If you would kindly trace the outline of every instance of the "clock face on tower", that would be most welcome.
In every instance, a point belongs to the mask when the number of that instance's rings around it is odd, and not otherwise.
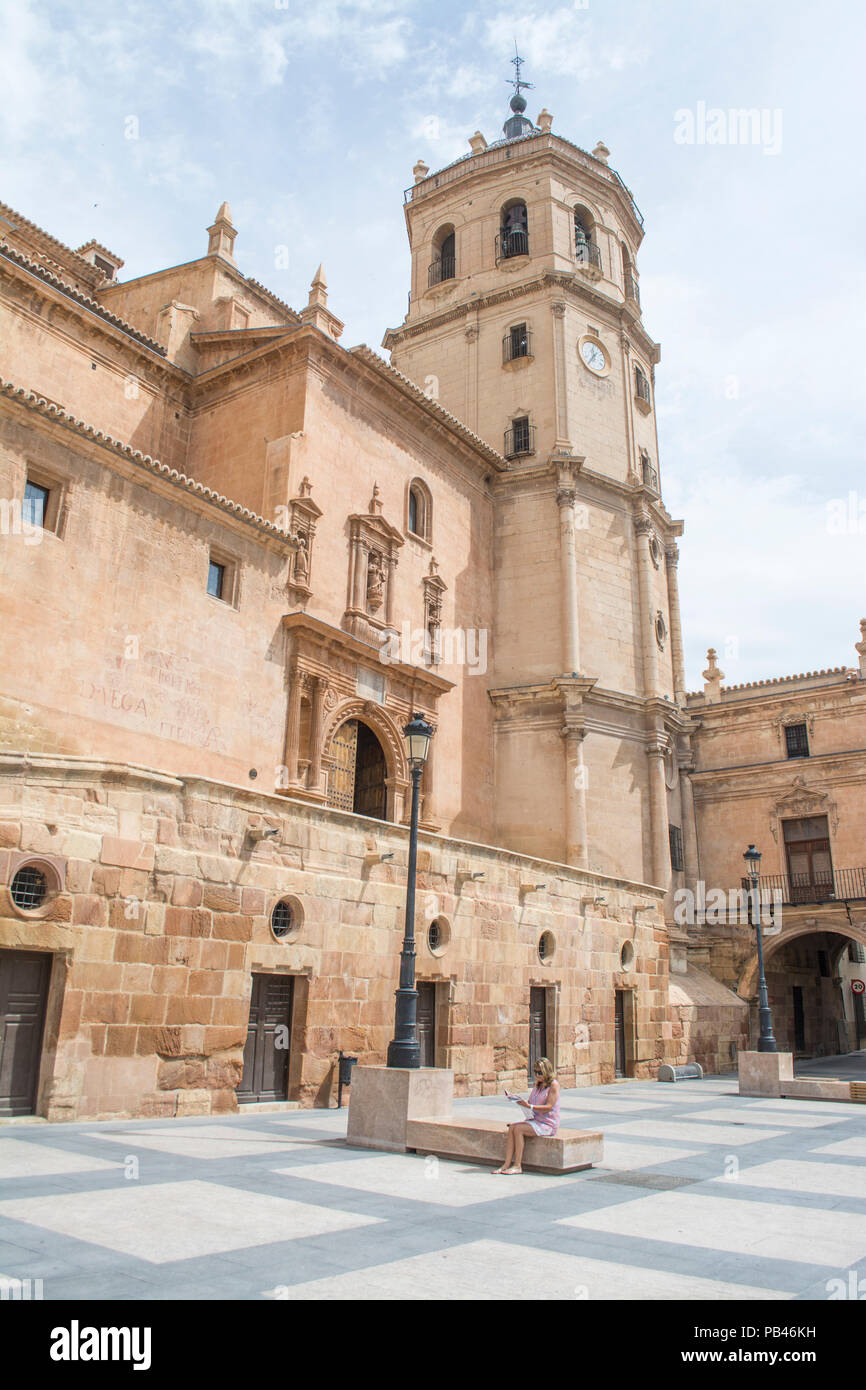
[[[580,347],[580,355],[586,366],[595,373],[603,373],[607,368],[608,364],[606,354],[599,343],[590,339],[583,341]]]

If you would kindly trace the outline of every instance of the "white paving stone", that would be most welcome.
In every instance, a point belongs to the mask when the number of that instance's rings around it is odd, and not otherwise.
[[[838,1123],[838,1117],[822,1113],[816,1114],[805,1114],[797,1112],[782,1113],[768,1108],[740,1107],[720,1107],[712,1109],[690,1112],[687,1121],[711,1121],[715,1123],[732,1122],[789,1128],[818,1128]]]
[[[278,1153],[305,1146],[282,1136],[253,1131],[244,1127],[215,1127],[180,1126],[170,1129],[135,1130],[129,1133],[92,1133],[84,1136],[91,1139],[107,1140],[123,1146],[131,1154],[142,1148],[182,1157],[207,1159],[239,1157],[262,1153]]]
[[[814,1151],[820,1154],[834,1155],[844,1158],[866,1159],[866,1136],[862,1137],[853,1137],[835,1142]]]
[[[157,1264],[345,1230],[380,1223],[375,1218],[195,1180],[141,1186],[132,1181],[118,1189],[0,1201],[0,1215]]]
[[[626,1134],[637,1137],[679,1140],[692,1144],[724,1146],[733,1149],[743,1145],[783,1137],[782,1132],[768,1129],[756,1129],[746,1126],[742,1128],[727,1125],[693,1124],[679,1120],[665,1121],[651,1119],[646,1121],[617,1122],[611,1132],[618,1136]]]
[[[619,1300],[666,1301],[683,1299],[713,1301],[744,1299],[787,1300],[792,1294],[748,1285],[665,1272],[496,1241],[480,1241],[302,1284],[275,1286],[262,1296],[290,1301],[310,1300],[385,1299],[509,1300],[576,1301]]]
[[[702,1150],[682,1148],[649,1143],[640,1143],[606,1136],[604,1143],[604,1156],[600,1168],[628,1171],[655,1166],[697,1156]]]
[[[16,1139],[2,1138],[0,1142],[0,1181],[24,1178],[61,1175],[122,1168],[122,1160],[110,1160]]]
[[[378,1154],[353,1160],[275,1169],[278,1174],[355,1190],[451,1207],[461,1207],[494,1201],[520,1193],[527,1194],[569,1183],[569,1175],[548,1175],[526,1172],[520,1175],[496,1175],[490,1166],[406,1154]]]
[[[862,1199],[866,1199],[866,1167],[792,1160],[778,1160],[750,1167],[740,1167],[737,1182],[744,1185]],[[714,1182],[731,1180],[713,1178]]]
[[[866,1256],[866,1217],[836,1211],[814,1210],[768,1202],[702,1195],[688,1189],[658,1192],[595,1211],[560,1219],[556,1224],[706,1249],[843,1268]]]

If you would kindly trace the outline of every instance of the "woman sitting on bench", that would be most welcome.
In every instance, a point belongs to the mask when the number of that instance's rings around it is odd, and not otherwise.
[[[522,1172],[522,1156],[526,1136],[554,1137],[559,1127],[560,1109],[559,1101],[560,1087],[550,1060],[543,1056],[535,1064],[536,1081],[528,1102],[520,1099],[519,1103],[530,1113],[525,1120],[509,1123],[507,1130],[506,1156],[503,1166],[493,1171],[498,1174],[516,1174]]]

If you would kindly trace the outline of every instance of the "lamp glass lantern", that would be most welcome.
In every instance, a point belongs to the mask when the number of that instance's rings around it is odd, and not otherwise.
[[[434,731],[432,726],[426,721],[421,713],[415,711],[410,721],[403,730],[407,758],[411,768],[422,768],[426,762],[429,750],[430,741]]]

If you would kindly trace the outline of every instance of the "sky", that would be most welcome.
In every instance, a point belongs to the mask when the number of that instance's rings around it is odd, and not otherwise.
[[[207,228],[223,199],[231,204],[239,268],[300,309],[318,264],[324,263],[332,308],[347,325],[341,342],[379,348],[384,331],[404,318],[410,266],[401,201],[419,156],[434,170],[468,152],[469,134],[498,138],[507,109],[515,39],[525,62],[530,116],[551,110],[554,131],[590,151],[601,138],[645,217],[646,236],[638,258],[644,323],[663,353],[655,377],[664,503],[685,525],[679,570],[688,688],[699,689],[708,646],[715,646],[728,684],[853,663],[866,603],[863,353],[859,342],[866,284],[864,165],[866,10],[835,0],[816,6],[795,0],[588,0],[584,3],[424,0],[131,0],[123,6],[101,0],[0,0],[0,198],[74,248],[93,237],[124,258],[124,280],[204,254]],[[745,133],[727,112],[758,110],[758,127]]]

